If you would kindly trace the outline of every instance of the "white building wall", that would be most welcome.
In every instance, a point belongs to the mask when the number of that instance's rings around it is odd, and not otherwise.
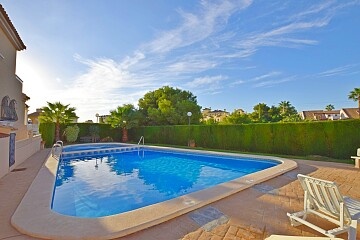
[[[9,137],[6,137],[0,138],[0,178],[1,178],[11,171],[26,160],[28,158],[40,150],[41,142],[41,135],[37,135],[30,138],[22,140],[16,141],[15,146],[15,164],[10,167],[9,166]]]
[[[0,178],[1,178],[6,175],[9,171],[9,137],[3,137],[1,138],[0,139]]]

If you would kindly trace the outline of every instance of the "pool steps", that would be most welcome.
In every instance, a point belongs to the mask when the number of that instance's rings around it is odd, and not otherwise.
[[[95,149],[89,150],[84,150],[68,152],[62,152],[62,157],[71,157],[89,156],[105,154],[112,153],[116,153],[134,151],[138,151],[143,149],[143,147],[135,146],[125,146],[127,147],[108,148],[103,149],[99,150],[100,149],[93,150]]]

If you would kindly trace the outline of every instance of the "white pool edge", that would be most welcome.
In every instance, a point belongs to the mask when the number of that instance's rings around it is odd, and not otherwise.
[[[50,156],[40,170],[12,217],[11,222],[14,227],[20,232],[35,237],[49,239],[111,239],[121,237],[161,223],[179,216],[199,208],[265,181],[280,175],[297,167],[297,163],[291,160],[275,157],[243,154],[225,153],[163,147],[146,146],[146,148],[198,153],[205,153],[215,155],[248,157],[258,159],[267,159],[279,161],[281,164],[216,186],[163,202],[128,212],[99,218],[80,218],[62,215],[51,210],[51,202],[58,162],[57,160]]]

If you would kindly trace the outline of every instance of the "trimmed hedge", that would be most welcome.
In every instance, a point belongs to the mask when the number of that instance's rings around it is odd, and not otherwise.
[[[111,137],[114,141],[119,142],[121,141],[122,131],[120,128],[112,128],[111,125],[107,124],[95,123],[72,123],[70,124],[62,124],[60,128],[60,129],[61,136],[67,126],[77,125],[79,127],[80,131],[76,142],[79,142],[80,137],[91,136],[92,133],[91,126],[97,126],[99,130],[99,135],[100,139],[102,139],[106,137]]]
[[[253,124],[231,125],[212,125],[170,126],[154,126],[134,128],[128,133],[135,141],[144,135],[146,143],[175,145],[186,146],[189,139],[195,139],[196,146],[213,149],[218,149],[275,154],[295,155],[299,156],[318,155],[341,159],[346,159],[355,154],[356,149],[360,147],[360,120],[342,120],[340,121],[300,122],[296,123],[275,123]]]
[[[55,123],[41,123],[39,126],[39,132],[40,132],[42,136],[42,140],[45,141],[45,147],[52,147],[55,141]]]
[[[97,126],[99,129],[99,135],[100,139],[106,138],[107,137],[111,137],[114,141],[119,142],[121,141],[122,131],[120,128],[112,128],[111,125],[106,124],[90,123],[71,123],[69,124],[61,124],[60,127],[60,137],[65,143],[65,137],[63,134],[67,126],[72,126],[76,125],[78,126],[80,130],[76,142],[79,143],[80,141],[79,142],[80,137],[89,136],[91,136],[91,133],[90,126]],[[45,146],[48,147],[52,147],[55,141],[55,123],[43,123],[39,125],[39,130],[42,135],[43,142],[44,140],[45,142]]]
[[[234,150],[236,151],[303,156],[314,155],[318,155],[341,159],[348,159],[352,155],[356,154],[356,149],[360,147],[360,120],[341,120],[337,121],[302,122],[296,123],[276,123],[229,125],[209,125],[153,126],[133,128],[128,131],[129,141],[137,142],[141,136],[145,136],[145,142],[152,144],[167,144],[172,145],[187,146],[189,139],[194,139],[197,147],[202,147],[212,149]],[[112,128],[109,124],[86,123],[76,123],[80,129],[79,137],[91,135],[89,129],[90,125],[95,125],[99,127],[100,139],[110,136],[114,141],[121,142],[121,128]],[[52,123],[48,124],[40,124],[40,131],[47,147],[51,147],[54,142],[55,128],[55,124]],[[61,135],[66,127],[72,123],[65,125],[61,125]]]

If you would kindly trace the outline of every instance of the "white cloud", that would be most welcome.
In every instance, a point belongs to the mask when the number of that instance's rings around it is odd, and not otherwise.
[[[201,41],[209,37],[223,26],[224,26],[230,16],[237,11],[246,8],[253,2],[249,0],[235,1],[225,0],[227,1],[220,1],[216,3],[208,1],[201,1],[201,9],[199,13],[189,13],[179,9],[179,13],[182,18],[182,23],[176,28],[166,31],[162,31],[156,39],[146,45],[146,49],[153,53],[165,53],[175,49],[191,45]]]
[[[278,84],[291,81],[295,78],[293,77],[287,77],[285,78],[273,80],[262,81],[258,83],[256,83],[253,87],[257,88],[262,87],[271,87]]]
[[[185,86],[192,88],[196,88],[205,85],[207,86],[212,85],[217,85],[222,81],[228,79],[228,77],[226,76],[219,75],[215,76],[208,76],[196,78],[192,81],[187,83]]]
[[[214,76],[207,76],[195,78],[193,81],[189,82],[184,85],[186,88],[190,88],[192,90],[197,94],[217,94],[221,92],[221,89],[225,86],[222,82],[228,79],[228,76],[218,75]]]
[[[359,72],[358,71],[357,68],[360,64],[351,64],[343,66],[342,66],[327,70],[323,72],[315,74],[315,76],[320,77],[329,77],[337,75],[348,75]]]
[[[249,80],[252,81],[258,81],[272,77],[281,75],[281,72],[275,71],[271,71],[273,72],[269,72],[269,73],[258,76],[251,79]]]

